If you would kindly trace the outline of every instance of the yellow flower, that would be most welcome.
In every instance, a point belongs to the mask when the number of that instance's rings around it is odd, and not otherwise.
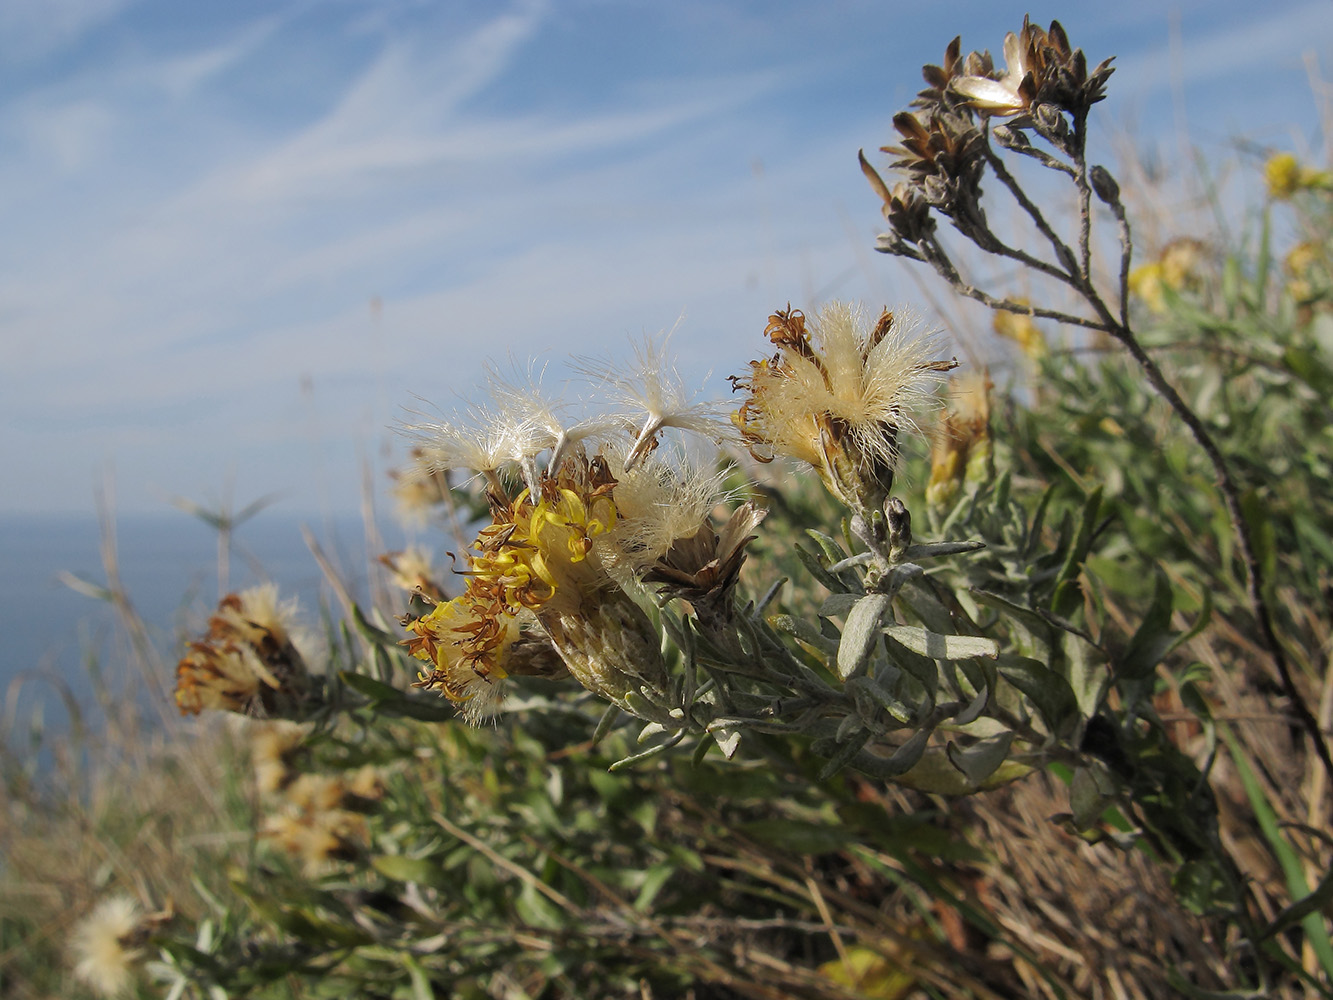
[[[1201,271],[1206,249],[1205,245],[1198,240],[1182,237],[1169,242],[1154,261],[1133,270],[1127,278],[1130,292],[1142,300],[1152,312],[1161,314],[1167,311],[1166,289],[1176,292],[1197,288],[1201,282]]]
[[[989,395],[993,386],[986,371],[953,379],[950,383],[950,401],[932,440],[931,471],[925,497],[932,506],[943,507],[952,504],[964,483],[986,483],[992,476],[992,450],[989,421],[990,416]]]
[[[847,506],[861,511],[881,508],[892,487],[900,429],[913,427],[909,411],[928,397],[927,384],[957,364],[930,360],[936,346],[930,341],[909,335],[887,310],[870,330],[864,330],[859,312],[847,304],[835,303],[825,306],[807,333],[804,313],[790,309],[773,314],[765,332],[780,350],[773,358],[752,362],[748,378],[732,377],[735,386],[749,394],[734,418],[754,458],[766,462],[781,454],[807,462],[819,471],[827,488]]]
[[[1281,153],[1271,156],[1265,165],[1265,176],[1269,197],[1278,200],[1288,200],[1300,187],[1301,167],[1296,157],[1289,153]]]
[[[438,690],[462,706],[465,718],[474,723],[498,710],[503,695],[500,684],[509,674],[509,653],[522,634],[521,621],[533,619],[559,652],[570,672],[586,688],[619,703],[643,684],[660,693],[665,688],[665,673],[652,624],[609,572],[618,554],[608,536],[618,521],[613,491],[617,483],[603,457],[588,459],[577,449],[564,460],[557,475],[544,475],[535,494],[525,488],[513,501],[493,501],[493,523],[481,531],[468,558],[468,587],[462,596],[436,606],[428,616],[403,621],[418,637],[406,642],[411,654],[433,665],[421,674],[417,686]]]
[[[1265,178],[1269,197],[1275,200],[1289,200],[1300,190],[1333,189],[1333,172],[1302,165],[1292,153],[1279,153],[1271,156],[1265,165]]]
[[[1025,356],[1030,360],[1035,361],[1048,353],[1048,345],[1043,333],[1030,315],[1002,310],[993,313],[993,329],[999,335],[1016,343]]]
[[[1284,260],[1284,269],[1289,277],[1286,286],[1287,295],[1299,303],[1309,303],[1314,297],[1320,266],[1326,260],[1323,248],[1317,243],[1307,241],[1298,244],[1289,251]]]
[[[1165,297],[1163,291],[1162,265],[1157,260],[1134,269],[1128,276],[1129,291],[1144,302],[1152,312],[1161,314],[1166,308]]]

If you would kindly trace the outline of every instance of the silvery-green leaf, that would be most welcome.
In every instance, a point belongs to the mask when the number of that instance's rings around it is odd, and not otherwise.
[[[879,641],[881,619],[889,607],[890,599],[886,594],[872,593],[859,600],[848,613],[846,622],[837,651],[837,672],[843,680],[864,671]]]
[[[1087,830],[1095,823],[1112,801],[1111,795],[1101,786],[1106,783],[1094,769],[1086,767],[1081,767],[1075,770],[1070,787],[1070,805],[1075,827],[1079,830]]]
[[[806,620],[785,614],[779,614],[769,619],[769,623],[774,629],[787,632],[802,642],[823,653],[832,654],[839,648],[838,643],[823,635],[819,628]]]
[[[971,785],[978,786],[1004,763],[1013,739],[1013,733],[1005,733],[992,739],[982,741],[966,749],[961,749],[951,741],[946,748],[949,760],[968,780]]]
[[[897,721],[906,724],[916,716],[915,712],[888,691],[876,678],[864,675],[848,681],[848,689],[861,691]]]
[[[714,739],[727,760],[732,759],[738,750],[741,734],[739,730],[724,728],[720,728],[712,732]]]
[[[653,736],[660,734],[667,731],[665,726],[656,722],[651,722],[643,727],[636,741],[641,744]]]
[[[953,720],[959,726],[968,725],[979,717],[989,701],[990,690],[984,685],[977,693],[970,704],[961,711]]]
[[[985,543],[979,540],[914,544],[905,551],[905,559],[912,561],[975,551],[986,547]]]
[[[908,649],[934,659],[959,660],[977,656],[994,657],[999,653],[998,643],[993,639],[977,636],[943,635],[917,626],[889,625],[883,631]]]
[[[832,594],[822,604],[819,611],[820,617],[836,617],[846,615],[857,602],[862,599],[862,595],[854,594]]]

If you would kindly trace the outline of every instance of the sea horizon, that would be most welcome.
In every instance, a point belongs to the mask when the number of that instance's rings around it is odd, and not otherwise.
[[[76,591],[61,580],[66,573],[97,587],[107,583],[101,555],[102,529],[96,512],[0,512],[0,674],[0,741],[21,755],[33,742],[34,727],[49,735],[68,731],[70,699],[87,727],[103,722],[94,692],[100,683],[114,700],[121,696],[139,701],[149,717],[157,717],[163,706],[141,703],[150,696],[141,657],[135,654],[115,610],[106,602]],[[202,632],[219,598],[217,531],[200,519],[177,510],[121,512],[114,519],[118,571],[123,586],[152,643],[159,691],[169,693],[174,682],[174,667],[189,638]],[[284,600],[296,598],[302,624],[317,630],[324,606],[339,614],[334,594],[304,539],[302,526],[308,527],[358,603],[370,598],[372,557],[414,541],[441,554],[445,539],[433,531],[408,532],[385,517],[374,524],[382,542],[371,551],[362,515],[354,513],[317,514],[266,509],[234,531],[226,593],[273,581]]]

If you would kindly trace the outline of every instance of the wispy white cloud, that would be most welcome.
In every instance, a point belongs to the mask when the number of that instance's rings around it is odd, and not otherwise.
[[[1176,75],[1186,86],[1200,86],[1221,81],[1244,86],[1255,94],[1263,89],[1253,85],[1276,69],[1300,69],[1304,52],[1324,50],[1333,39],[1333,20],[1327,0],[1316,0],[1291,6],[1263,5],[1246,6],[1241,17],[1221,19],[1211,16],[1211,7],[1191,12],[1188,44],[1182,44],[1178,52],[1171,51],[1165,13],[1161,17],[1157,44],[1117,60],[1116,85],[1129,94],[1166,90]]]
[[[0,466],[26,471],[26,499],[0,498],[0,504],[31,504],[45,478],[68,494],[76,462],[89,485],[102,458],[115,455],[125,484],[154,480],[172,493],[215,485],[217,467],[251,462],[257,475],[288,476],[282,449],[312,434],[350,455],[357,441],[378,440],[414,393],[451,405],[453,392],[466,394],[486,359],[615,351],[624,337],[668,328],[685,315],[673,342],[691,376],[744,363],[773,307],[835,292],[895,305],[892,276],[904,270],[868,252],[879,218],[855,164],[855,148],[885,141],[892,108],[876,83],[823,106],[802,105],[800,94],[846,68],[847,40],[873,30],[873,4],[836,4],[817,18],[794,7],[765,18],[706,5],[653,7],[654,45],[673,46],[645,70],[632,47],[606,37],[556,64],[588,79],[553,81],[534,69],[550,45],[599,30],[604,16],[647,17],[629,8],[527,2],[502,8],[332,7],[283,6],[178,43],[156,34],[125,55],[50,72],[0,104],[0,300],[0,426]],[[1187,58],[1190,79],[1214,84],[1219,62],[1253,73],[1294,51],[1291,34],[1318,37],[1307,5],[1282,9],[1261,32],[1259,14],[1232,17]],[[869,61],[847,79],[885,81],[910,100],[917,72],[884,69],[933,59],[956,28],[944,26],[937,45],[894,36],[854,49]],[[1156,21],[1128,50],[1112,86],[1166,88],[1164,34]],[[320,81],[289,102],[286,61],[317,47]],[[60,37],[87,37],[99,23],[129,24],[91,0]],[[745,44],[730,48],[713,35],[745,24]],[[1095,56],[1098,38],[1074,38]],[[1002,36],[965,42],[998,48]],[[547,85],[569,87],[547,100]]]
[[[183,100],[194,94],[200,86],[225,74],[254,53],[262,45],[273,37],[286,19],[282,14],[273,14],[244,25],[232,36],[219,43],[178,55],[170,55],[165,58],[140,67],[137,75],[151,85],[157,85],[174,100]]]

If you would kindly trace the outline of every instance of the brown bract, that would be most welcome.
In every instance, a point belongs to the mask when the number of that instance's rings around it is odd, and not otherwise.
[[[915,186],[906,182],[900,182],[890,189],[872,165],[866,160],[863,151],[858,151],[858,159],[863,173],[883,202],[882,211],[896,237],[900,240],[913,245],[930,236],[935,231],[935,223],[930,213],[930,205]]]
[[[941,65],[928,64],[922,67],[922,76],[928,86],[919,92],[911,106],[925,109],[952,108],[957,102],[951,91],[952,82],[965,76],[980,76],[989,77],[994,74],[993,61],[989,52],[971,52],[965,57],[961,56],[961,36],[956,36],[947,47]]]
[[[661,592],[688,601],[701,621],[722,622],[730,620],[733,608],[732,597],[745,556],[745,547],[758,536],[752,533],[767,512],[748,502],[734,510],[719,532],[705,522],[694,535],[677,539],[670,548],[643,577],[645,582],[663,584]]]

